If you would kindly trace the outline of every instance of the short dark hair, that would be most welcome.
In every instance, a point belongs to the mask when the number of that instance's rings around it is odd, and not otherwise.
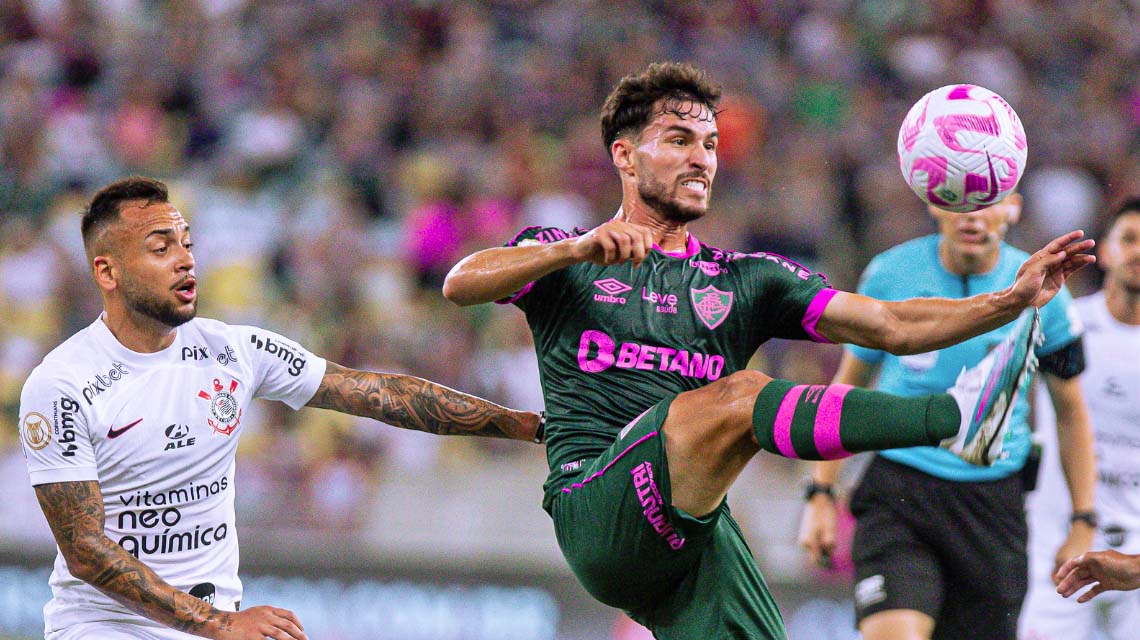
[[[1140,213],[1140,197],[1136,196],[1129,196],[1119,202],[1113,210],[1109,221],[1110,225],[1123,215],[1130,213]]]
[[[602,109],[601,124],[603,141],[608,152],[616,139],[631,132],[639,134],[655,115],[654,106],[662,99],[698,102],[715,114],[721,95],[721,88],[710,81],[704,71],[687,63],[669,62],[652,63],[641,73],[624,77],[607,98]]]
[[[123,202],[142,200],[148,204],[169,202],[169,190],[163,182],[150,178],[139,176],[132,176],[108,184],[96,193],[82,214],[81,231],[85,247],[91,251],[91,244],[99,231],[118,218]]]

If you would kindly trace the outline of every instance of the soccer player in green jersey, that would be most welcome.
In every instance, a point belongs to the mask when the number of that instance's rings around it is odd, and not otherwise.
[[[999,456],[1009,407],[1031,366],[1038,325],[1033,311],[1053,297],[1070,274],[1094,260],[1080,231],[1059,237],[1025,261],[1014,284],[1001,291],[963,299],[920,299],[886,302],[830,289],[824,277],[776,254],[721,251],[698,242],[688,225],[705,215],[717,166],[717,105],[721,93],[700,70],[685,64],[659,63],[621,81],[603,105],[602,137],[622,183],[622,204],[614,218],[592,230],[525,229],[506,246],[479,251],[458,263],[445,279],[444,295],[461,306],[499,300],[521,307],[534,334],[548,419],[546,435],[550,471],[543,498],[565,558],[581,583],[600,602],[623,609],[661,638],[786,638],[782,619],[726,502],[727,492],[749,460],[761,449],[789,457],[831,460],[860,451],[915,445],[941,445],[976,463],[987,464]],[[1017,320],[1014,332],[980,366],[947,393],[909,399],[843,385],[806,387],[745,368],[756,348],[771,337],[854,343],[900,354],[938,349]]]

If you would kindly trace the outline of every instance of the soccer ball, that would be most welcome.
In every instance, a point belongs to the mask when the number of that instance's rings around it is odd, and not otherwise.
[[[897,145],[900,167],[907,184],[925,202],[941,209],[956,212],[970,212],[998,203],[1016,187],[1023,173],[1027,157],[1027,140],[1021,121],[1011,106],[998,94],[979,86],[968,84],[955,84],[933,90],[917,101],[905,118],[900,129]]]

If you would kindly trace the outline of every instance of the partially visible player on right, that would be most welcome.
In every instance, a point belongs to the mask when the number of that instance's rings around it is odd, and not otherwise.
[[[1120,554],[1140,554],[1140,389],[1140,197],[1125,201],[1114,211],[1109,231],[1099,246],[1098,262],[1105,272],[1104,290],[1075,301],[1085,327],[1086,368],[1081,381],[1095,436],[1099,474],[1095,492],[1096,512],[1085,514],[1072,514],[1060,467],[1052,423],[1054,417],[1047,403],[1038,402],[1037,432],[1046,438],[1038,488],[1028,501],[1030,533],[1030,584],[1019,625],[1020,640],[1067,640],[1093,637],[1096,626],[1112,640],[1125,640],[1140,637],[1140,598],[1134,593],[1106,593],[1094,605],[1084,606],[1059,594],[1055,583],[1072,574],[1069,584],[1083,586],[1098,581],[1102,587],[1082,602],[1102,591],[1140,587],[1140,562]],[[1083,554],[1057,571],[1064,558],[1055,558],[1054,551],[1068,529],[1070,518],[1085,518],[1098,527],[1092,548],[1115,550]],[[1061,592],[1070,596],[1076,589],[1065,589]]]

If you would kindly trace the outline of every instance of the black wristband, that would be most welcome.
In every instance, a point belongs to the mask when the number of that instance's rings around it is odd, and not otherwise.
[[[834,485],[818,483],[812,481],[805,487],[804,498],[805,501],[809,501],[817,494],[824,494],[833,501],[835,500]]]
[[[1098,525],[1097,515],[1095,511],[1075,511],[1069,517],[1070,525],[1079,521],[1083,522],[1095,529]]]
[[[539,413],[540,421],[534,437],[534,443],[538,444],[542,444],[544,439],[546,421],[545,410]]]

